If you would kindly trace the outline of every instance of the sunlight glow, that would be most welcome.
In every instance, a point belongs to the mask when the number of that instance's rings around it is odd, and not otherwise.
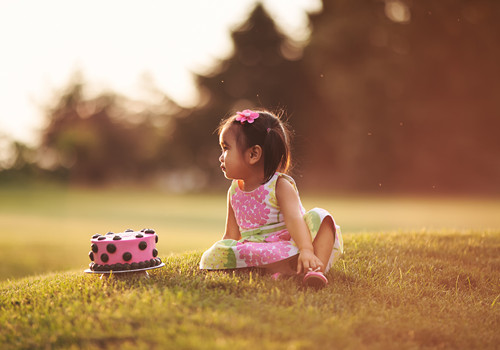
[[[15,139],[34,144],[39,129],[43,127],[42,109],[65,87],[75,72],[80,72],[88,86],[96,94],[106,90],[111,90],[133,98],[147,101],[151,96],[144,87],[157,89],[164,92],[181,105],[191,106],[197,103],[198,96],[192,80],[192,73],[203,73],[230,54],[232,49],[230,31],[243,22],[255,5],[256,0],[219,0],[215,3],[204,0],[189,0],[176,2],[157,0],[140,1],[136,0],[78,1],[52,0],[0,1],[0,41],[3,45],[0,60],[0,131]],[[299,42],[307,39],[309,35],[306,11],[315,12],[321,9],[321,0],[264,0],[264,5],[284,32]]]
[[[395,22],[402,23],[406,23],[410,22],[411,16],[410,11],[407,5],[403,2],[399,0],[386,0],[385,5],[385,13],[388,18]]]

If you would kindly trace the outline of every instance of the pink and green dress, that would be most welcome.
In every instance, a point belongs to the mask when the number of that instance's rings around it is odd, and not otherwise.
[[[247,267],[261,267],[298,255],[299,251],[286,228],[284,221],[276,196],[276,181],[281,177],[289,181],[297,191],[295,181],[290,176],[277,172],[270,180],[253,191],[247,192],[240,190],[237,179],[233,181],[229,189],[229,200],[234,212],[241,235],[241,240],[226,239],[217,242],[203,254],[200,263],[200,268],[209,270],[242,268]],[[330,217],[335,225],[335,236],[334,247],[327,266],[325,272],[329,270],[333,262],[339,258],[343,251],[343,242],[340,229],[336,224],[332,216],[325,209],[315,208],[306,212],[301,203],[301,210],[313,240],[325,218]]]

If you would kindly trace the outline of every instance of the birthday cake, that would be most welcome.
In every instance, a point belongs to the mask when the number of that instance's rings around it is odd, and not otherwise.
[[[156,246],[158,240],[158,236],[153,229],[144,229],[140,231],[136,231],[129,229],[123,232],[117,233],[109,232],[104,235],[98,234],[93,235],[91,239],[91,250],[88,255],[91,261],[89,265],[90,270],[95,271],[119,271],[143,269],[157,266],[161,264],[161,259],[157,257],[158,253]]]

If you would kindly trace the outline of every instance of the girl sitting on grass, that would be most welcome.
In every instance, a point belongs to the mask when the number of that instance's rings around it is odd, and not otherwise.
[[[340,228],[336,225],[332,216],[324,209],[316,208],[306,212],[301,203],[295,181],[286,173],[290,165],[290,135],[284,123],[270,112],[245,110],[223,120],[218,130],[222,153],[220,157],[221,168],[226,178],[233,180],[228,192],[227,212],[225,233],[222,240],[217,242],[203,254],[199,268],[210,270],[258,267],[267,269],[275,280],[283,275],[303,274],[303,285],[317,288],[325,286],[328,282],[325,274],[343,251],[343,244]]]

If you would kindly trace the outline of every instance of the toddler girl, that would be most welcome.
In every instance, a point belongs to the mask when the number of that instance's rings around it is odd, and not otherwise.
[[[302,206],[294,180],[286,174],[290,164],[290,145],[289,132],[279,118],[269,112],[245,110],[237,113],[222,122],[218,130],[222,153],[219,159],[221,168],[226,178],[233,180],[228,191],[226,225],[223,239],[217,242],[203,254],[199,268],[209,270],[259,267],[267,269],[276,278],[282,275],[303,274],[303,285],[323,288],[328,282],[324,274],[343,251],[343,244],[340,228],[336,225],[332,216],[324,209],[316,208],[306,212]]]

